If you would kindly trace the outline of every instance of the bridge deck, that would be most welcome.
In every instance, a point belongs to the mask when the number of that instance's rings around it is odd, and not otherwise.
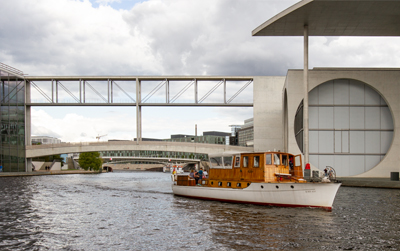
[[[209,144],[199,143],[177,142],[155,141],[142,141],[138,142],[134,141],[115,141],[111,142],[90,142],[68,143],[54,144],[32,145],[26,146],[26,158],[32,158],[59,154],[88,152],[99,151],[146,151],[184,152],[208,154],[212,153],[233,152],[249,152],[253,151],[253,147],[246,147],[226,145]]]

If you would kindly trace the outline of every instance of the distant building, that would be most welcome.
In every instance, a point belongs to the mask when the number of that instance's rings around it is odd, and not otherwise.
[[[145,141],[164,141],[161,139],[147,138],[143,138],[140,140]],[[137,138],[134,138],[134,141],[137,141]]]
[[[249,118],[251,119],[246,119],[241,127],[237,132],[238,136],[238,145],[241,146],[253,146],[254,144],[254,127],[253,118]]]
[[[31,139],[32,144],[57,144],[61,143],[61,140],[57,138],[46,136],[32,136]]]
[[[218,144],[222,144],[224,145],[228,143],[229,145],[229,139],[230,133],[213,131],[209,131],[207,132],[203,132],[203,136],[185,135],[181,134],[173,135],[172,134],[170,139],[166,139],[163,141],[174,142],[188,142],[197,143]]]
[[[231,128],[231,136],[229,138],[229,145],[239,145],[238,142],[238,131],[241,129],[242,125],[229,125]]]

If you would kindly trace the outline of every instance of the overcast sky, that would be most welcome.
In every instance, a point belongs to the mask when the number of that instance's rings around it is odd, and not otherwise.
[[[152,0],[145,1],[133,0],[37,0],[33,1],[19,0],[0,0],[2,12],[0,16],[0,62],[14,67],[31,76],[46,75],[211,75],[246,76],[262,75],[273,76],[285,76],[288,69],[301,69],[303,65],[302,37],[251,37],[252,30],[270,18],[297,2],[293,0]],[[93,107],[87,108],[33,107],[32,112],[32,134],[57,137],[65,141],[94,141],[96,136],[107,134],[102,140],[113,139],[133,139],[136,135],[136,108]],[[310,67],[400,67],[399,38],[331,37],[310,37]],[[198,133],[215,130],[229,132],[231,124],[243,124],[243,120],[253,117],[252,108],[145,108],[143,110],[143,137],[156,138],[167,138],[172,134],[194,134],[194,125],[198,124]],[[242,98],[251,98],[251,87]],[[129,89],[129,82],[124,88]]]

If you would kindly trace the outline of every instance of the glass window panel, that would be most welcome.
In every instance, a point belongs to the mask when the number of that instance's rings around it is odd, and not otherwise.
[[[318,136],[319,132],[317,131],[309,131],[309,152],[312,153],[317,153],[319,152],[318,141]]]
[[[335,153],[341,153],[342,151],[342,132],[340,131],[336,131],[334,132],[335,136]]]
[[[236,155],[235,158],[235,167],[240,167],[240,155]]]
[[[223,168],[222,157],[212,157],[211,159],[210,157],[210,162],[211,168]]]
[[[380,103],[380,94],[370,87],[366,85],[365,86],[365,104],[368,105],[379,105]]]
[[[381,129],[392,130],[393,130],[394,126],[393,127],[393,122],[391,113],[389,107],[381,107]]]
[[[318,120],[319,116],[319,111],[318,107],[309,107],[309,129],[318,129],[319,127],[319,122]]]
[[[319,131],[318,145],[319,147],[319,153],[333,153],[334,151],[334,136],[333,131]]]
[[[319,115],[318,119],[319,129],[333,129],[334,124],[333,121],[333,107],[319,107]]]
[[[350,131],[350,153],[363,153],[365,152],[364,148],[365,144],[364,141],[365,137],[364,135],[364,131]]]
[[[365,107],[365,129],[380,129],[380,107]]]
[[[280,155],[278,154],[274,154],[274,164],[276,165],[280,165],[281,161],[280,163]]]
[[[316,167],[319,168],[319,155],[310,154],[309,157],[309,162]],[[298,163],[297,160],[298,156],[295,158],[296,162],[297,163]],[[297,164],[296,165],[297,167]]]
[[[254,156],[253,163],[253,167],[259,167],[259,163],[260,157],[258,156]]]
[[[266,165],[271,165],[272,163],[272,158],[271,154],[266,154]]]
[[[248,156],[244,156],[243,159],[243,167],[248,167]]]
[[[381,132],[377,131],[366,131],[365,134],[365,152],[368,153],[380,153],[380,144]]]
[[[337,80],[334,80],[334,104],[339,105],[348,105],[349,103],[349,80],[345,79],[341,79]]]
[[[232,156],[225,156],[227,157],[223,157],[224,163],[224,167],[227,168],[232,168],[232,158],[233,160]]]
[[[349,129],[351,127],[349,126],[350,122],[349,123],[350,114],[349,116],[350,108],[348,107],[334,107],[334,128],[337,129],[341,130],[345,129]]]
[[[317,86],[316,88],[312,89],[309,93],[309,105],[317,105],[319,104],[318,99],[319,95],[318,91],[319,87]]]
[[[355,105],[364,105],[364,84],[354,80],[350,80],[350,104]]]
[[[363,129],[365,128],[364,117],[364,107],[350,107],[350,129]]]
[[[288,159],[287,155],[282,155],[282,165],[288,166]]]

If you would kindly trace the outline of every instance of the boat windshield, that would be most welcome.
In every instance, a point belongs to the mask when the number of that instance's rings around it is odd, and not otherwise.
[[[233,157],[231,156],[225,156],[227,157],[223,157],[224,163],[224,167],[227,168],[232,168],[232,161]]]
[[[274,164],[276,165],[280,165],[280,155],[276,154],[274,154]]]
[[[222,157],[212,157],[211,156],[210,161],[211,168],[224,168],[222,160]]]

